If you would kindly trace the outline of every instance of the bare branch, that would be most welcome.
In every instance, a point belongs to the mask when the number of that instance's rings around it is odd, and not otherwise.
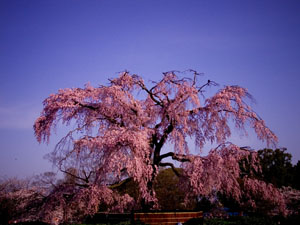
[[[120,182],[118,182],[109,186],[109,188],[114,189],[115,189],[123,185],[124,185],[129,182],[133,180],[131,177],[129,178],[128,178],[124,180],[123,180]]]
[[[137,86],[138,84],[141,88],[143,90],[147,92],[152,100],[158,105],[163,106],[162,100],[158,97],[160,96],[158,96],[152,92],[154,88],[153,86],[149,91],[146,87],[141,81],[137,81]],[[155,99],[157,98],[160,100]]]
[[[218,86],[218,84],[216,82],[209,80],[208,79],[207,83],[197,88],[198,90],[198,92],[202,92],[202,88],[203,89],[207,86]]]
[[[80,180],[86,183],[87,185],[89,183],[89,179],[85,178],[83,178],[72,173],[68,172],[68,171],[61,168],[59,168],[60,171],[73,177],[76,179]],[[78,185],[80,186],[84,185],[82,184]]]
[[[172,159],[180,162],[190,162],[191,160],[188,156],[181,154],[177,154],[173,152],[169,152],[167,153],[166,153],[160,156],[160,160],[161,160],[168,157],[172,157]]]

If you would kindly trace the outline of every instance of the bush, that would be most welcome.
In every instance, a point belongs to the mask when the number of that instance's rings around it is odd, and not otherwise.
[[[204,225],[254,225],[252,224],[259,225],[276,225],[277,223],[270,218],[266,217],[231,217],[227,219],[216,219],[218,218],[208,219],[204,220]]]

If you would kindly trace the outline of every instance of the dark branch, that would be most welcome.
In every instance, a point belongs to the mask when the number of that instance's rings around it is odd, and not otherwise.
[[[215,82],[210,80],[208,80],[207,83],[197,88],[198,90],[198,92],[202,92],[202,89],[206,87],[207,86],[212,86],[210,85],[217,86],[219,85]]]
[[[92,110],[96,110],[100,107],[96,107],[92,105],[88,105],[84,104],[81,103],[76,100],[73,100],[75,105],[78,105],[84,108],[87,108]]]
[[[124,180],[123,180],[120,182],[114,183],[116,184],[111,184],[109,187],[109,188],[114,189],[119,187],[123,185],[124,185],[134,179],[130,178],[132,177],[128,178]]]
[[[80,180],[86,183],[87,184],[77,184],[76,182],[76,185],[80,186],[84,186],[89,183],[89,179],[80,177],[81,176],[74,175],[74,174],[67,171],[61,168],[59,168],[60,171],[73,177],[76,179]]]
[[[159,147],[161,148],[165,142],[168,137],[169,134],[173,131],[174,127],[173,123],[172,121],[166,129],[165,129],[163,134],[158,144]]]
[[[152,100],[158,105],[163,106],[161,99],[157,100],[156,98],[159,98],[157,95],[152,92],[153,88],[150,89],[152,90],[148,90],[144,84],[140,81],[137,82],[137,83],[141,88],[143,90],[147,92]]]
[[[185,155],[181,154],[177,154],[173,152],[168,152],[168,153],[161,155],[159,159],[161,160],[168,157],[172,157],[172,159],[180,162],[189,162],[191,161],[189,157]]]
[[[163,167],[170,166],[172,170],[178,178],[180,175],[180,174],[172,163],[162,163],[162,162],[158,165]]]

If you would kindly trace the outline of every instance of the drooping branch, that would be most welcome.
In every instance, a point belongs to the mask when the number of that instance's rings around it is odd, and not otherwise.
[[[255,131],[259,139],[266,141],[268,145],[271,144],[275,144],[277,142],[277,138],[271,130],[267,127],[262,119],[245,103],[244,98],[252,100],[253,99],[246,89],[236,86],[228,86],[223,89],[219,91],[216,95],[206,100],[204,106],[195,108],[187,111],[187,112],[192,120],[200,118],[203,120],[199,120],[207,126],[207,130],[209,135],[205,135],[202,139],[207,138],[207,139],[216,140],[220,143],[226,140],[231,134],[231,130],[228,124],[228,120],[231,116],[235,124],[235,127],[245,132],[245,126],[248,121],[252,127]],[[199,126],[203,126],[199,124]]]
[[[96,118],[99,120],[106,120],[112,124],[119,125],[117,126],[123,127],[125,126],[123,120],[119,121],[116,119],[109,116],[102,112],[100,117]],[[96,106],[96,104],[93,105],[89,104],[84,104],[79,102],[75,100],[73,100],[75,105],[79,105],[80,107],[89,109],[93,111],[99,110],[100,106]],[[132,112],[136,114],[137,116],[137,111],[135,109],[131,108]],[[119,118],[123,117],[122,116],[121,114]]]

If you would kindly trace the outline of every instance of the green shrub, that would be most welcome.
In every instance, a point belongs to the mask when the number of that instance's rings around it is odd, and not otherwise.
[[[219,218],[208,219],[204,220],[204,225],[255,225],[274,225],[278,224],[271,219],[272,218],[262,217],[231,217],[227,219],[217,219]]]

